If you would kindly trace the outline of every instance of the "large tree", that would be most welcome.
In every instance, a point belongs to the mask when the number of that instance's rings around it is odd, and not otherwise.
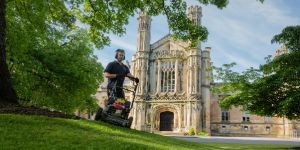
[[[255,114],[269,116],[273,116],[286,117],[290,119],[300,119],[300,108],[299,110],[300,102],[300,25],[296,26],[290,26],[283,29],[282,33],[274,36],[272,43],[274,42],[282,44],[288,49],[288,53],[279,56],[272,59],[268,56],[267,63],[263,65],[258,69],[251,68],[242,73],[238,73],[231,70],[231,68],[234,64],[225,65],[220,68],[215,68],[217,72],[216,79],[220,79],[224,82],[214,89],[218,92],[230,94],[221,101],[221,106],[228,109],[233,105],[237,106],[241,106],[245,109]]]
[[[97,63],[97,59],[93,55],[93,46],[87,31],[74,26],[74,18],[64,4],[59,1],[43,2],[45,1],[12,1],[7,4],[8,8],[6,12],[7,26],[7,61],[9,70],[11,74],[14,87],[22,104],[40,106],[46,107],[66,112],[74,112],[75,109],[90,109],[91,106],[96,106],[96,102],[91,95],[95,93],[98,86],[102,80],[102,68],[101,64]]]
[[[181,0],[162,1],[158,0],[149,1],[137,0],[126,1],[120,0],[113,1],[89,0],[63,0],[42,1],[30,0],[26,1],[20,0],[9,1],[1,0],[0,9],[0,44],[1,54],[0,71],[1,75],[0,86],[0,90],[1,102],[6,101],[14,103],[18,102],[17,97],[12,85],[10,73],[11,73],[14,85],[20,98],[19,102],[25,101],[36,102],[42,106],[44,105],[53,107],[59,109],[64,109],[59,106],[68,107],[68,102],[74,99],[83,99],[99,81],[95,81],[95,77],[100,77],[97,71],[101,72],[96,65],[95,58],[86,56],[91,55],[92,47],[102,48],[109,43],[108,35],[111,33],[118,35],[123,35],[126,31],[125,26],[128,22],[128,18],[137,12],[143,10],[147,11],[149,15],[155,16],[161,14],[166,14],[170,28],[176,37],[186,40],[190,40],[194,47],[198,41],[206,40],[208,32],[204,26],[195,26],[186,16],[186,3]],[[204,5],[211,4],[216,5],[219,9],[227,6],[228,0],[197,0]],[[81,28],[75,25],[79,23],[85,24],[88,28]],[[5,29],[5,23],[7,23],[7,29]],[[8,56],[6,58],[6,52],[8,52]],[[93,84],[88,82],[96,82]],[[83,82],[85,86],[81,86]]]
[[[0,0],[0,101],[3,102],[17,103],[17,97],[12,85],[11,80],[10,73],[9,73],[6,61],[6,49],[5,51],[6,45],[6,22],[5,15],[6,5],[6,1],[4,0]]]

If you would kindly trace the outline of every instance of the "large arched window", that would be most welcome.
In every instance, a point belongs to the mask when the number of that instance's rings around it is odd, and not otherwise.
[[[174,92],[175,90],[175,62],[173,61],[166,61],[168,62],[163,62],[161,65],[161,80],[160,78],[161,84],[161,92]]]

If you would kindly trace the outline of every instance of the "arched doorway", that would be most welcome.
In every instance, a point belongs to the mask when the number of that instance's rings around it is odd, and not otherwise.
[[[160,131],[171,131],[173,130],[174,120],[174,113],[169,111],[165,111],[165,112],[160,113]]]

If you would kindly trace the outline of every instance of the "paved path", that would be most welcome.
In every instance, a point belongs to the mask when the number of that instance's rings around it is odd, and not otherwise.
[[[254,137],[219,137],[215,136],[209,137],[202,137],[184,136],[171,136],[178,139],[185,140],[193,142],[208,142],[223,143],[227,143],[246,144],[274,144],[289,145],[293,146],[300,147],[300,139],[286,139],[272,138]]]

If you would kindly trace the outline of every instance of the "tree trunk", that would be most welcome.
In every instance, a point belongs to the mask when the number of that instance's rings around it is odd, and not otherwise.
[[[0,102],[16,103],[17,104],[18,103],[16,93],[14,89],[13,88],[11,81],[11,77],[9,72],[8,67],[6,63],[5,43],[6,25],[5,15],[6,5],[6,0],[0,0]]]

